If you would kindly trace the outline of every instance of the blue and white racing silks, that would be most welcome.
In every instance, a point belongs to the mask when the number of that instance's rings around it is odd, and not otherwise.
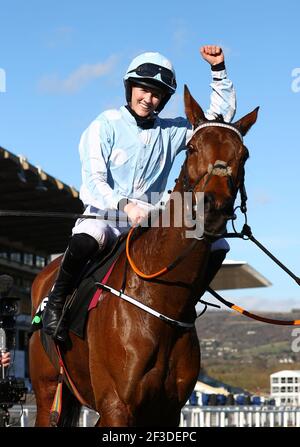
[[[117,209],[118,203],[122,198],[150,200],[156,197],[159,201],[159,194],[163,193],[166,187],[167,180],[176,155],[186,147],[186,142],[191,135],[191,126],[188,120],[182,117],[171,119],[156,117],[153,128],[145,129],[138,127],[135,119],[123,105],[120,109],[108,110],[100,114],[83,133],[79,145],[79,149],[82,166],[82,185],[80,191],[80,197],[85,205],[90,205],[98,210]],[[212,89],[210,106],[206,114],[207,119],[214,119],[216,114],[222,114],[225,121],[230,122],[235,114],[236,104],[235,90],[232,83],[227,77],[225,69],[220,71],[212,71],[213,79],[211,85]]]

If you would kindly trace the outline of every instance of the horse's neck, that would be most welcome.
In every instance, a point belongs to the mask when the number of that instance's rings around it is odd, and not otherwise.
[[[140,296],[145,304],[172,318],[183,321],[191,321],[194,317],[194,308],[203,291],[203,286],[205,279],[205,272],[209,250],[207,244],[202,241],[198,241],[196,245],[174,266],[171,265],[185,252],[183,251],[193,243],[193,239],[187,239],[184,235],[184,229],[171,227],[169,228],[157,228],[152,228],[145,232],[141,238],[138,238],[132,246],[132,254],[139,269],[147,274],[152,274],[157,272],[166,267],[170,268],[166,273],[146,284],[142,279],[141,290],[145,287],[147,291]]]
[[[178,280],[187,281],[192,284],[199,277],[199,273],[207,261],[209,250],[208,244],[205,241],[199,240],[195,247],[189,252],[189,247],[194,244],[195,239],[191,235],[191,228],[185,225],[185,207],[183,191],[183,175],[181,174],[171,195],[165,209],[159,217],[154,226],[144,234],[141,248],[146,255],[143,260],[143,264],[147,271],[157,271],[159,266],[161,268],[171,264],[186,251],[186,255],[174,269],[174,273]],[[172,196],[176,193],[176,198],[174,202]],[[181,201],[176,199],[181,195],[182,197]],[[181,208],[176,210],[176,206]],[[181,225],[179,221],[181,218]]]

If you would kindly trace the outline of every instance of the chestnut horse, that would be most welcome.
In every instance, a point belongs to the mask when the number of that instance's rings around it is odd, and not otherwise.
[[[186,227],[172,225],[168,228],[161,226],[148,228],[130,243],[130,254],[133,262],[143,273],[155,272],[165,266],[172,266],[156,279],[144,279],[130,266],[127,271],[125,294],[137,300],[171,319],[189,324],[188,328],[177,327],[119,298],[107,291],[97,307],[89,312],[84,340],[70,332],[71,348],[62,351],[67,370],[81,396],[100,416],[97,425],[102,427],[131,426],[179,426],[181,410],[194,388],[200,369],[200,348],[194,324],[195,318],[195,307],[205,288],[205,271],[210,251],[211,242],[225,233],[227,220],[232,217],[235,198],[244,181],[244,166],[248,153],[242,138],[256,121],[258,108],[233,124],[207,120],[201,108],[185,86],[184,98],[186,115],[195,130],[187,145],[187,157],[173,191],[181,192],[191,191],[194,197],[197,192],[204,191],[204,237],[197,239],[186,237]],[[30,338],[30,373],[37,404],[36,426],[49,426],[49,415],[58,380],[58,370],[49,359],[42,346],[39,330]],[[60,260],[54,260],[35,279],[32,289],[33,315],[42,298],[46,296],[55,279]],[[63,388],[62,411],[58,426],[77,425],[82,406],[64,383]],[[109,286],[121,290],[126,257],[126,253],[121,253],[109,279]],[[169,200],[167,206],[174,212]],[[181,262],[172,262],[179,257]]]

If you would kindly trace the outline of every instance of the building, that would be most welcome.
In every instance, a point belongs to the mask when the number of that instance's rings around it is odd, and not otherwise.
[[[270,375],[270,396],[274,399],[277,406],[281,405],[294,406],[300,406],[300,370],[284,370],[277,372]]]

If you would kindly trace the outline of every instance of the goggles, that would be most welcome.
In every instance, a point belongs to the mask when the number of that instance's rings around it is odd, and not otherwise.
[[[157,75],[160,74],[161,80],[170,87],[174,89],[176,89],[177,85],[175,77],[172,71],[166,68],[156,64],[148,63],[146,63],[139,66],[135,69],[128,72],[128,74],[133,72],[142,77],[153,78]]]

